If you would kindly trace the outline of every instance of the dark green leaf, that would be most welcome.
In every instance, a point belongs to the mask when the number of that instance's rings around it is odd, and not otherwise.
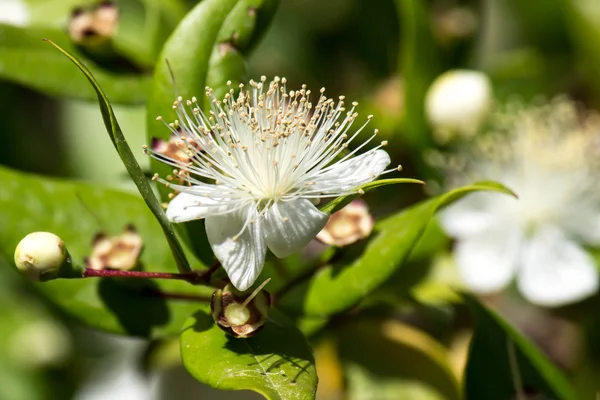
[[[62,30],[55,28],[22,28],[0,24],[0,78],[11,80],[51,95],[87,99],[93,99],[97,96],[84,77],[73,73],[73,68],[68,60],[41,40],[46,37],[58,43],[69,52],[81,56],[72,45],[70,40]],[[141,74],[111,72],[99,67],[90,61],[90,69],[101,85],[114,102],[126,104],[140,104],[145,100],[150,81],[149,76]]]
[[[73,56],[51,41],[49,42],[54,46],[75,64],[86,77],[96,92],[100,108],[107,131],[119,155],[129,174],[149,209],[150,209],[161,226],[168,242],[180,272],[190,272],[191,270],[183,250],[167,217],[160,203],[156,197],[145,175],[134,156],[121,130],[108,98],[90,71]]]
[[[401,399],[414,397],[409,394],[409,389],[416,390],[420,388],[423,393],[429,393],[425,399],[437,399],[456,400],[460,398],[459,384],[450,367],[446,349],[427,334],[414,328],[396,321],[384,321],[367,319],[353,322],[342,328],[338,340],[339,353],[347,372],[356,372],[357,366],[361,373],[363,383],[349,380],[350,399],[372,398],[374,399],[393,398]],[[369,396],[364,396],[364,386],[369,386],[372,391]],[[365,385],[365,380],[376,380],[377,385]],[[394,396],[390,396],[389,389],[395,390]]]
[[[120,234],[127,223],[131,223],[137,229],[144,241],[144,248],[140,261],[144,269],[148,271],[176,272],[176,267],[159,226],[141,199],[130,194],[80,183],[71,183],[37,177],[0,169],[0,183],[4,189],[0,193],[0,255],[12,261],[16,245],[27,234],[34,231],[49,231],[61,236],[75,261],[80,262],[91,253],[91,243],[95,234],[102,231],[112,235]],[[156,295],[155,290],[183,293],[208,297],[212,290],[180,281],[148,281],[87,278],[79,279],[58,280],[37,284],[37,288],[67,312],[85,323],[102,330],[133,335],[153,337],[177,333],[186,317],[201,308],[207,308],[207,304],[187,301],[168,301]]]
[[[504,400],[518,397],[516,388],[520,386],[519,393],[541,392],[547,398],[559,400],[570,400],[576,398],[565,377],[540,351],[497,314],[484,306],[475,298],[469,295],[463,295],[476,319],[475,333],[471,343],[466,371],[464,388],[465,400]]]
[[[269,399],[285,400],[298,399],[313,399],[316,393],[317,379],[312,351],[301,332],[275,310],[271,310],[270,316],[263,330],[250,339],[238,339],[228,336],[214,324],[212,317],[201,312],[186,321],[181,338],[181,354],[186,369],[199,381],[219,389],[232,390],[254,390]]]
[[[402,265],[422,235],[429,221],[439,209],[474,191],[485,190],[514,195],[509,189],[497,183],[485,182],[459,188],[439,197],[433,198],[383,220],[376,224],[373,234],[363,246],[360,257],[350,260],[344,259],[320,269],[307,285],[300,286],[289,294],[290,298],[303,298],[302,309],[298,310],[289,299],[283,298],[282,305],[297,313],[315,316],[325,316],[341,312],[356,304],[366,295],[376,289],[391,276],[394,271]]]

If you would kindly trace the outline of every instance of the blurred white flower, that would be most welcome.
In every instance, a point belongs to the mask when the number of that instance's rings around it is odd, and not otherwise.
[[[0,3],[0,23],[17,26],[25,26],[29,21],[29,13],[26,2],[22,0],[2,0]]]
[[[440,75],[431,85],[426,95],[425,106],[428,119],[433,128],[435,139],[442,144],[449,141],[455,136],[469,137],[475,134],[483,121],[488,116],[492,103],[492,88],[489,78],[481,72],[469,70],[450,70]]]
[[[213,250],[236,288],[243,291],[252,285],[263,267],[267,247],[279,258],[285,257],[303,248],[325,225],[330,216],[314,206],[321,198],[332,198],[356,192],[358,186],[373,180],[385,171],[390,162],[390,156],[380,148],[384,142],[360,155],[356,155],[375,135],[352,151],[346,152],[348,144],[355,139],[368,121],[352,134],[348,133],[358,114],[354,111],[357,103],[352,103],[351,110],[346,110],[342,96],[336,101],[326,98],[322,88],[316,107],[309,101],[310,90],[286,91],[285,79],[276,78],[267,85],[263,76],[259,82],[250,81],[250,90],[244,90],[241,84],[238,96],[232,88],[222,100],[216,99],[208,87],[207,92],[212,108],[208,116],[200,111],[195,98],[185,102],[180,97],[174,104],[179,120],[167,125],[180,139],[179,144],[192,159],[189,163],[146,149],[157,159],[177,168],[175,176],[190,185],[176,185],[164,180],[158,179],[179,192],[168,205],[167,215],[173,223],[205,218],[207,236]]]
[[[475,193],[447,208],[441,215],[442,224],[448,234],[456,238],[455,257],[465,283],[475,292],[486,293],[501,290],[516,276],[518,287],[526,299],[535,304],[546,306],[557,306],[578,301],[595,293],[598,288],[598,274],[596,265],[584,246],[600,246],[600,160],[599,156],[600,124],[596,115],[579,115],[573,103],[565,99],[557,99],[550,103],[539,107],[517,108],[499,116],[496,126],[498,130],[478,139],[474,148],[452,160],[445,161],[454,183],[487,179],[499,181],[515,191],[520,199],[488,193]]]
[[[156,399],[154,384],[140,369],[140,360],[147,345],[144,341],[132,338],[113,336],[98,332],[84,332],[94,340],[90,342],[104,347],[103,357],[99,360],[94,360],[93,368],[73,398],[77,400],[147,400]]]
[[[31,368],[54,366],[60,365],[68,358],[72,350],[71,339],[69,331],[64,327],[51,319],[40,317],[16,329],[9,339],[9,349],[13,359],[17,361],[24,366]]]

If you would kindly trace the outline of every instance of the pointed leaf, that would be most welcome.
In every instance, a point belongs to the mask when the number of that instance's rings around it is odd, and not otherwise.
[[[460,188],[421,203],[377,223],[371,236],[364,245],[362,253],[358,258],[351,260],[342,260],[320,269],[307,285],[298,287],[282,299],[281,306],[294,313],[316,316],[325,316],[341,312],[355,305],[366,295],[376,289],[390,277],[396,269],[400,268],[421,237],[428,223],[437,211],[467,194],[476,191],[485,190],[514,195],[509,189],[497,183],[484,182]],[[303,298],[302,309],[297,309],[298,297]]]
[[[572,400],[576,398],[566,378],[539,350],[496,313],[482,305],[474,296],[463,295],[476,320],[474,336],[471,342],[468,361],[465,374],[464,395],[467,400],[483,399],[490,400],[503,400],[511,398],[518,398],[516,385],[521,385],[520,392],[530,393],[532,391],[541,392],[545,397],[560,400]]]
[[[378,187],[394,184],[405,183],[410,183],[425,184],[423,181],[409,178],[396,178],[392,179],[383,179],[370,182],[356,188],[356,193],[360,190],[366,192]],[[352,201],[361,195],[359,193],[339,197],[329,202],[320,208],[321,211],[331,214],[341,209]]]
[[[253,390],[272,400],[305,399],[314,399],[316,393],[317,379],[312,351],[301,332],[280,314],[272,309],[264,329],[250,339],[238,339],[228,336],[214,324],[211,316],[199,313],[186,321],[181,336],[181,354],[185,367],[196,379],[217,389],[232,390]]]
[[[89,70],[72,55],[51,41],[48,42],[54,46],[76,65],[85,76],[96,92],[100,108],[106,129],[119,155],[129,174],[149,209],[150,209],[161,226],[164,234],[171,249],[180,272],[190,272],[191,270],[182,248],[169,221],[161,205],[155,195],[145,175],[134,156],[121,130],[109,100]]]

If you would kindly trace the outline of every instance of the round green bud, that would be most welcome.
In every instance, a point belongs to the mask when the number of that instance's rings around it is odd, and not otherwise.
[[[33,281],[46,281],[59,277],[61,270],[65,265],[70,264],[70,258],[64,243],[59,237],[52,233],[48,232],[35,232],[27,235],[20,241],[15,250],[14,259],[17,268]]]

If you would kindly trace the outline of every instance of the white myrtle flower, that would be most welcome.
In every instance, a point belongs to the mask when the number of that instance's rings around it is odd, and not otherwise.
[[[167,126],[181,139],[179,143],[191,158],[189,163],[147,150],[154,157],[177,168],[175,175],[188,184],[178,185],[161,180],[179,193],[168,203],[167,216],[174,223],[204,218],[207,236],[214,253],[238,290],[246,290],[254,283],[263,266],[267,247],[280,259],[302,249],[325,225],[330,217],[315,206],[322,198],[332,198],[356,192],[358,186],[371,181],[384,172],[390,161],[389,155],[380,149],[386,141],[362,154],[356,155],[375,135],[352,151],[346,149],[372,117],[355,132],[348,134],[357,116],[355,103],[347,111],[342,96],[336,101],[326,98],[322,88],[316,106],[309,101],[310,92],[304,85],[297,91],[286,91],[286,79],[277,77],[267,85],[265,76],[260,82],[251,81],[249,90],[241,86],[238,94],[232,89],[219,101],[208,87],[206,95],[211,99],[211,110],[207,116],[200,110],[195,97],[188,101],[179,98],[173,105],[180,119]]]
[[[491,193],[474,193],[446,209],[441,216],[442,225],[449,234],[457,239],[454,252],[459,269],[465,282],[474,292],[487,293],[501,290],[516,276],[517,286],[527,300],[535,304],[546,306],[558,306],[578,301],[595,293],[598,288],[598,272],[595,263],[584,247],[600,245],[600,162],[598,151],[600,142],[600,124],[596,115],[579,115],[573,102],[560,98],[541,106],[520,107],[499,115],[496,125],[498,130],[478,139],[473,150],[445,162],[454,183],[486,179],[499,181],[515,191],[519,199]]]

